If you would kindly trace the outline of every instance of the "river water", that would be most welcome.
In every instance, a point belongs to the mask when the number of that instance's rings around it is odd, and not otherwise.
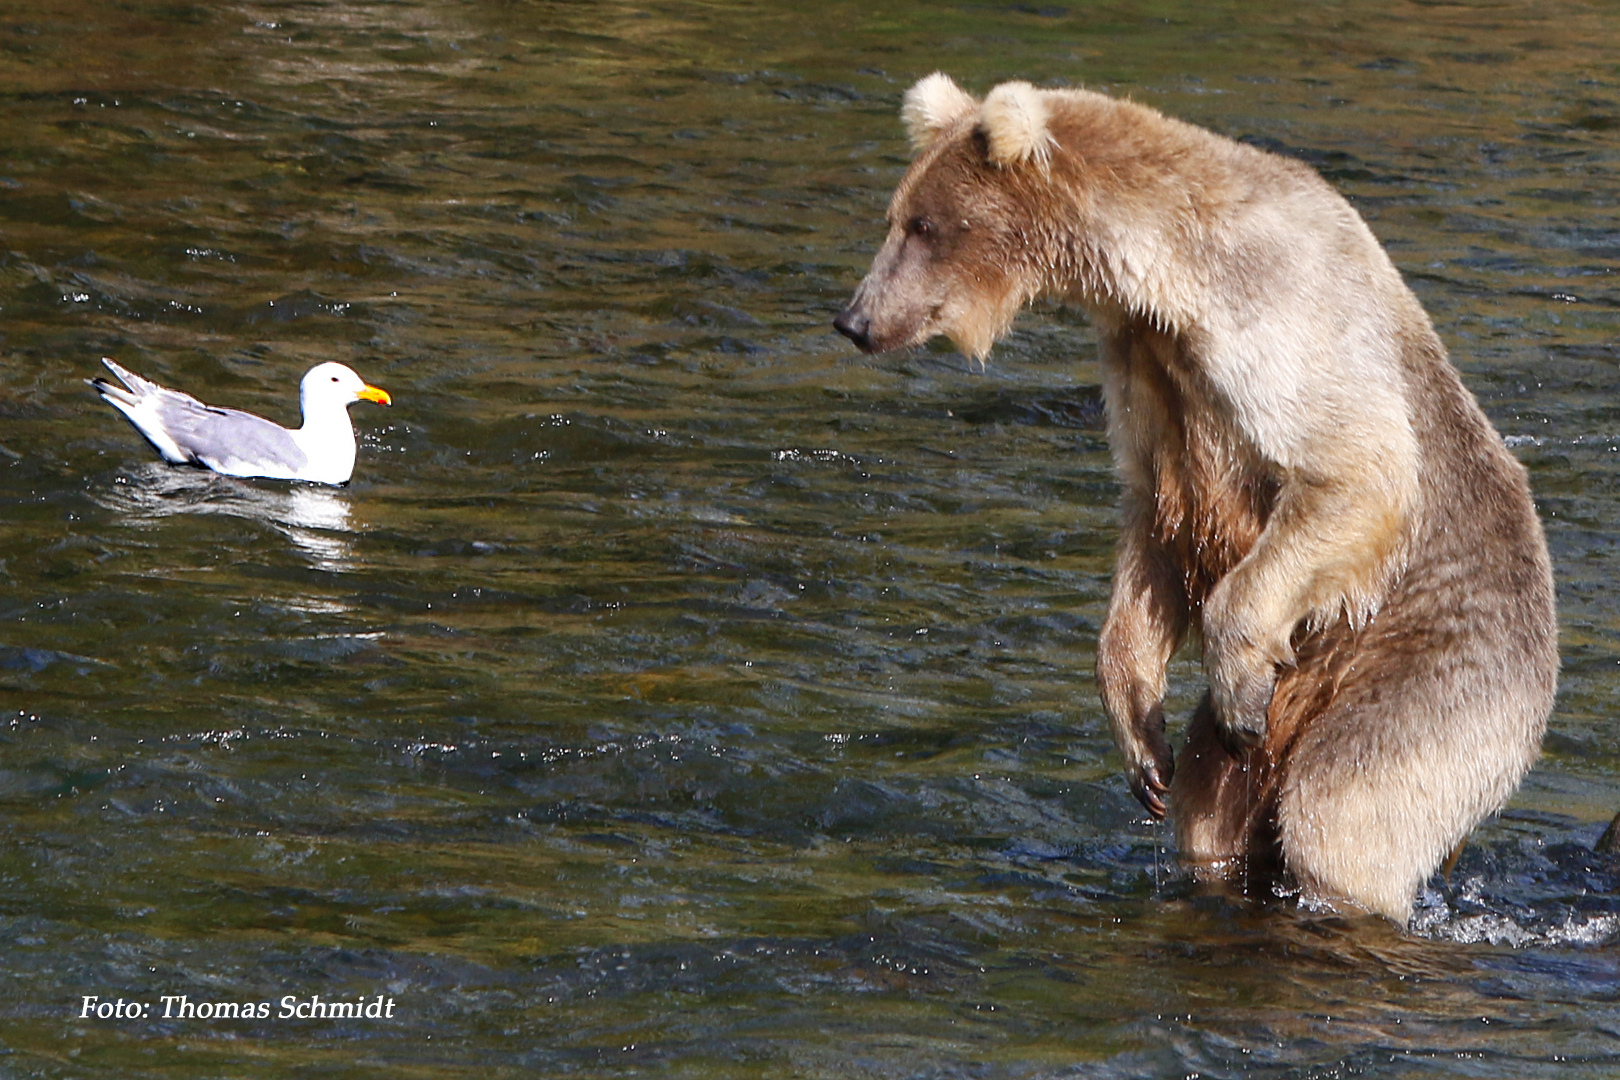
[[[1591,848],[1620,801],[1620,627],[1613,595],[1620,515],[1618,11],[1602,3],[823,4],[475,2],[147,4],[13,0],[0,15],[0,1068],[4,1076],[1609,1077],[1620,1075],[1620,862]],[[1486,410],[1530,470],[1558,570],[1564,676],[1543,759],[1504,813],[1478,830],[1449,879],[1433,880],[1411,928],[1195,889],[1125,789],[1090,675],[1116,529],[1091,330],[1070,310],[1028,312],[982,370],[939,346],[876,361],[858,356],[828,327],[881,241],[883,206],[907,159],[898,96],[936,67],[980,93],[1006,77],[1098,87],[1312,163],[1353,200],[1412,283]],[[395,395],[392,410],[354,406],[362,442],[355,482],[340,490],[238,481],[165,466],[83,383],[104,355],[202,398],[296,421],[296,379],[316,360],[341,360]],[[287,997],[395,1002],[392,1019],[281,1019]],[[187,1003],[269,1002],[262,1020],[162,1016]],[[84,995],[153,1006],[138,1019],[82,1017]],[[1179,659],[1173,696],[1183,716],[1201,687],[1195,662]]]

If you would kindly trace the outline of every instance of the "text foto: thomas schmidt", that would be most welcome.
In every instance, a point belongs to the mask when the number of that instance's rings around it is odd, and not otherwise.
[[[113,1001],[105,1000],[96,995],[83,995],[79,1019],[212,1019],[393,1019],[396,1005],[393,998],[379,994],[371,998],[363,995],[355,999],[322,999],[319,994],[303,999],[289,993],[274,1003],[270,1001],[227,1002],[193,1001],[186,995],[161,995],[158,1004],[120,998]]]

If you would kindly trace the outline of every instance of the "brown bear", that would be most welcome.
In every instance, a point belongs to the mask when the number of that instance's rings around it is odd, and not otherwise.
[[[937,73],[907,91],[902,113],[916,156],[889,203],[887,240],[835,327],[868,353],[908,347],[941,333],[979,361],[1025,303],[1043,295],[1083,306],[1099,334],[1109,435],[1123,489],[1123,521],[1111,600],[1098,645],[1097,678],[1134,793],[1155,816],[1172,813],[1181,855],[1206,874],[1284,873],[1311,899],[1342,900],[1405,923],[1418,888],[1481,820],[1502,806],[1536,757],[1553,699],[1558,662],[1551,566],[1523,467],[1510,455],[1452,366],[1427,316],[1356,211],[1309,167],[1099,93],[1003,83],[980,102]],[[1190,634],[1201,643],[1209,686],[1174,768],[1161,709],[1168,660]]]

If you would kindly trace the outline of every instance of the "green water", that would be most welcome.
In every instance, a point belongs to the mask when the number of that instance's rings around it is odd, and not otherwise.
[[[4,1077],[539,1076],[1613,1077],[1620,1074],[1620,865],[1589,850],[1620,801],[1620,636],[1613,591],[1620,484],[1619,336],[1620,12],[1605,4],[397,3],[126,4],[15,0],[0,15],[0,1069]],[[882,208],[906,161],[898,95],[937,67],[979,92],[1010,76],[1099,87],[1313,163],[1354,201],[1418,292],[1486,410],[1530,469],[1558,572],[1565,673],[1543,760],[1503,816],[1479,830],[1449,881],[1433,881],[1412,930],[1197,891],[1126,791],[1090,676],[1116,527],[1090,330],[1073,311],[1027,313],[982,372],[944,348],[871,362],[829,331],[880,241]],[[355,406],[361,460],[344,490],[228,480],[166,466],[83,384],[102,355],[206,399],[294,421],[297,377],[316,360],[341,360],[395,395],[392,410]],[[393,1019],[279,1020],[280,998],[394,999]],[[162,996],[273,1003],[267,1020],[162,1019]],[[81,1019],[84,994],[154,1004],[144,1019]],[[1183,713],[1201,681],[1183,657],[1174,692]]]

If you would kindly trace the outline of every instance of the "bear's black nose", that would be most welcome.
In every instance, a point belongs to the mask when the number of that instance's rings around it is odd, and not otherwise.
[[[869,337],[870,319],[853,307],[847,308],[834,319],[833,324],[836,330],[848,338],[864,352],[871,352],[871,342]]]

